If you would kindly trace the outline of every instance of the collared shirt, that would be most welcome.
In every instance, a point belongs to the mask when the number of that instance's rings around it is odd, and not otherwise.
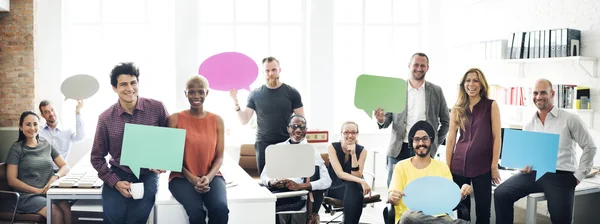
[[[324,190],[329,188],[332,182],[327,169],[323,160],[318,150],[315,147],[314,151],[314,155],[315,165],[319,166],[319,174],[320,179],[315,181],[311,181],[312,190]],[[266,168],[262,170],[264,171],[261,174],[261,179],[264,185],[268,187],[268,182],[272,179],[267,176]],[[288,178],[297,183],[304,183],[303,178]],[[291,144],[289,139],[285,141],[277,144],[278,145],[287,144]],[[307,144],[305,139],[297,144]]]
[[[406,128],[406,133],[404,137],[404,142],[408,144],[408,135],[409,131],[413,125],[417,122],[421,120],[426,120],[426,99],[425,82],[419,87],[413,88],[409,82],[407,92],[408,102],[406,106],[407,113]]]
[[[70,151],[72,143],[76,143],[82,141],[85,137],[85,129],[83,121],[80,114],[76,114],[76,127],[74,132],[71,128],[63,129],[61,123],[59,122],[53,131],[50,126],[46,124],[42,128],[39,132],[40,137],[45,138],[48,142],[56,147],[60,155],[66,162]],[[53,168],[58,169],[57,165],[53,163]]]
[[[120,165],[120,159],[122,148],[124,129],[126,123],[166,127],[168,124],[168,113],[162,102],[156,100],[139,97],[132,114],[125,112],[118,101],[102,113],[99,117],[91,153],[91,162],[93,167],[97,170],[99,178],[112,187],[121,179],[107,165],[105,156],[109,154],[112,156],[109,162],[112,166],[117,167],[126,172],[132,173],[129,167]],[[150,171],[144,170],[139,174],[143,174]]]
[[[588,130],[587,130],[579,116],[558,108],[555,105],[546,116],[544,124],[543,125],[537,113],[524,125],[523,130],[527,131],[540,132],[559,134],[559,145],[557,163],[556,169],[558,170],[574,172],[575,177],[581,181],[591,171],[595,154],[597,149]],[[575,144],[576,142],[583,151],[578,168],[576,158]]]

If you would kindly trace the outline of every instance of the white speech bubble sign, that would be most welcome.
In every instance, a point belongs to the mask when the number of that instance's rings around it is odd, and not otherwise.
[[[96,78],[92,76],[83,74],[78,74],[80,75],[75,75],[68,78],[64,80],[61,86],[61,91],[64,96],[66,101],[66,99],[83,100],[92,97],[99,89],[99,83]]]

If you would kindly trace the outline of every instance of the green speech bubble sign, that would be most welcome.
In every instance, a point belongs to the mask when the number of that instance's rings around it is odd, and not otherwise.
[[[356,81],[356,85],[354,103],[356,108],[363,110],[372,119],[372,112],[378,108],[382,108],[387,112],[399,113],[405,110],[407,99],[407,83],[404,79],[361,74]]]
[[[149,168],[181,172],[183,161],[186,130],[182,129],[171,128],[133,124],[125,124],[121,158],[120,160],[121,164],[129,166],[133,173],[139,178],[140,172],[140,168]]]

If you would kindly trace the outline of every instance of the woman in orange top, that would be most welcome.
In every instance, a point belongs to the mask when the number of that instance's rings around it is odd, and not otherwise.
[[[190,104],[190,109],[169,116],[169,127],[185,129],[186,133],[184,154],[183,173],[175,172],[170,173],[169,189],[174,197],[182,204],[189,218],[189,223],[205,223],[206,213],[203,206],[206,206],[209,216],[209,223],[228,223],[228,211],[225,182],[219,171],[223,161],[224,147],[224,122],[220,116],[204,110],[203,104],[208,94],[208,82],[204,77],[196,75],[187,80],[185,94]]]

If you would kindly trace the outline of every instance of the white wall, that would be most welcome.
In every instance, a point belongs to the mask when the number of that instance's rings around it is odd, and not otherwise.
[[[441,17],[437,25],[436,42],[440,43],[441,48],[432,50],[442,57],[431,60],[440,61],[447,76],[433,76],[429,79],[437,83],[441,83],[449,105],[454,104],[456,97],[456,86],[464,72],[471,67],[480,67],[486,75],[489,83],[509,86],[522,85],[531,87],[536,79],[544,77],[555,83],[566,83],[586,86],[591,88],[591,106],[595,109],[593,127],[590,132],[595,140],[596,145],[600,144],[600,78],[593,78],[587,75],[575,65],[568,63],[552,63],[526,64],[524,68],[524,77],[518,77],[518,65],[499,62],[476,62],[455,56],[461,54],[465,44],[488,40],[505,39],[513,32],[519,32],[559,28],[574,28],[582,31],[582,41],[581,52],[583,56],[587,56],[600,58],[600,1],[588,0],[539,0],[521,1],[517,0],[451,1],[434,0],[441,6],[439,13]],[[504,120],[516,116],[509,111],[502,114]],[[600,165],[600,152],[596,157],[596,165]],[[534,114],[524,113],[523,118],[530,117]]]

